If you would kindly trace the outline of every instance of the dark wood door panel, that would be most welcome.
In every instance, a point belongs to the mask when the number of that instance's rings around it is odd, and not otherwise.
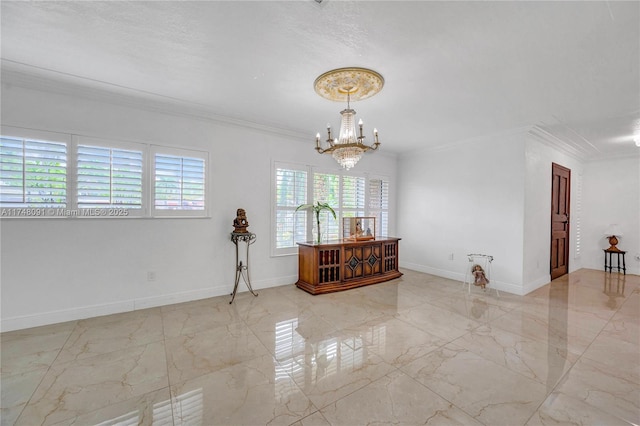
[[[570,184],[571,170],[557,164],[553,163],[552,168],[551,220],[551,251],[550,266],[551,280],[568,273],[569,261],[570,199]]]

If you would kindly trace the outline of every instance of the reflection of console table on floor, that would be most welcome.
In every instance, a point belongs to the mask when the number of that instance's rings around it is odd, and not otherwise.
[[[399,238],[384,237],[379,239],[360,241],[337,240],[325,244],[299,243],[299,279],[296,284],[300,288],[312,294],[318,294],[338,291],[386,281],[400,277],[398,252]]]

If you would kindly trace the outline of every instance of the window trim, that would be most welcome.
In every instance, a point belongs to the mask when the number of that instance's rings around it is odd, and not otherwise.
[[[126,215],[121,216],[108,214],[102,217],[108,218],[127,217],[143,217],[147,216],[148,208],[148,201],[145,195],[145,189],[148,188],[149,173],[148,160],[149,145],[140,143],[81,136],[73,136],[73,140],[72,147],[70,151],[73,158],[71,174],[72,172],[71,185],[73,190],[72,209],[80,211],[84,210],[98,212],[105,210],[126,210]],[[79,145],[84,145],[102,148],[116,149],[136,151],[142,151],[141,209],[129,209],[121,207],[87,208],[80,207],[78,203],[78,185],[79,179],[77,167],[78,159],[78,149]],[[95,217],[91,215],[80,215],[81,218]]]
[[[276,193],[276,169],[280,168],[290,170],[301,171],[307,173],[307,200],[304,202],[308,202],[310,181],[309,176],[309,170],[310,166],[298,163],[294,163],[277,161],[272,160],[271,169],[271,194],[270,203],[271,207],[270,234],[270,252],[271,257],[298,255],[298,248],[296,244],[292,247],[280,248],[276,248],[277,236],[277,229],[276,220],[277,216]],[[306,228],[308,233],[309,224],[313,217],[308,214]]]
[[[212,186],[210,180],[211,175],[210,156],[210,151],[187,148],[181,148],[143,142],[137,142],[107,138],[2,125],[0,129],[0,135],[12,138],[17,138],[46,141],[65,144],[67,149],[66,188],[67,199],[65,208],[52,209],[35,207],[19,209],[32,211],[36,209],[44,210],[41,215],[1,215],[0,219],[78,219],[100,218],[104,219],[143,218],[211,218],[210,213]],[[142,151],[142,209],[129,209],[122,207],[88,208],[78,208],[78,195],[77,191],[78,177],[77,173],[78,151],[78,145],[84,145],[118,149]],[[204,210],[156,210],[153,204],[155,193],[155,173],[154,166],[156,153],[182,157],[197,158],[204,160],[205,173],[204,178]],[[0,205],[0,210],[14,209]],[[105,211],[115,211],[114,214],[104,214]],[[126,211],[126,214],[117,214],[119,210]]]
[[[210,167],[209,164],[209,153],[204,151],[199,151],[182,148],[173,148],[156,145],[150,145],[148,160],[150,165],[149,170],[148,201],[150,209],[150,216],[155,218],[178,217],[195,217],[204,218],[209,217],[210,201],[209,193],[211,186],[209,182]],[[204,210],[162,209],[156,209],[155,204],[155,163],[157,154],[177,157],[201,159],[204,161]]]
[[[34,141],[64,144],[66,149],[65,200],[64,207],[57,207],[53,208],[44,206],[20,207],[5,207],[0,204],[2,210],[1,219],[25,218],[41,218],[47,215],[53,215],[51,212],[68,209],[70,205],[72,190],[73,189],[69,181],[69,175],[72,139],[71,135],[63,133],[38,130],[32,130],[24,128],[8,126],[3,126],[0,126],[0,135],[4,137],[20,139]],[[16,210],[25,214],[11,214],[5,215],[6,212],[15,212]],[[24,195],[24,186],[23,188],[23,197]]]
[[[271,171],[271,198],[270,245],[271,257],[275,257],[293,255],[297,255],[298,251],[298,247],[276,248],[276,235],[277,231],[276,222],[276,169],[280,168],[303,171],[307,173],[307,198],[306,203],[315,202],[314,193],[314,176],[317,174],[325,174],[338,175],[340,178],[339,196],[340,204],[336,209],[338,216],[338,229],[339,235],[342,235],[342,215],[345,210],[342,206],[343,190],[343,180],[344,176],[351,176],[365,179],[364,217],[370,215],[371,211],[369,208],[369,185],[371,180],[376,179],[386,181],[391,193],[392,179],[388,176],[376,173],[358,172],[330,169],[301,164],[282,161],[272,160]],[[311,241],[313,237],[314,218],[312,214],[307,216],[307,241]],[[387,214],[387,226],[391,221],[391,197],[388,193],[387,205],[388,203],[388,209],[384,210]],[[376,230],[379,234],[375,237],[386,236],[382,232],[382,224],[376,223]],[[347,209],[346,211],[357,211],[354,209]]]
[[[375,238],[388,236],[389,231],[388,227],[391,220],[391,198],[390,194],[391,190],[391,180],[389,176],[378,174],[371,174],[367,176],[366,187],[365,201],[366,205],[365,211],[367,212],[367,215],[373,215],[372,211],[369,207],[370,200],[369,185],[372,180],[377,180],[386,181],[388,186],[387,201],[387,208],[385,209],[380,208],[380,212],[386,212],[387,216],[387,227],[386,234],[382,232],[382,223],[376,223],[376,231],[378,234]]]

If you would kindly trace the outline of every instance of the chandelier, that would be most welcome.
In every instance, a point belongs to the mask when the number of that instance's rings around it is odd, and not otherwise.
[[[374,143],[370,145],[365,144],[365,137],[363,133],[363,123],[360,119],[356,131],[355,117],[356,111],[350,108],[351,99],[355,101],[365,99],[378,93],[384,85],[384,78],[375,71],[363,68],[341,68],[326,72],[318,77],[314,83],[315,91],[321,96],[330,100],[347,102],[347,108],[341,111],[342,118],[338,138],[333,138],[330,124],[327,125],[327,134],[326,147],[321,147],[320,132],[316,136],[316,151],[321,154],[330,154],[344,169],[348,170],[355,166],[365,152],[377,150],[380,144],[377,129],[373,130]]]

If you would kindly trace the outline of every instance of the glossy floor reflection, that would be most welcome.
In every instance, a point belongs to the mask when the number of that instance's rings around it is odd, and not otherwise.
[[[470,296],[459,282],[403,269],[402,279],[339,293],[312,296],[291,285],[262,290],[257,298],[242,292],[231,306],[227,296],[1,334],[2,425],[136,424],[149,425],[344,425],[379,424],[542,425],[564,424],[623,425],[640,423],[640,277],[584,269],[557,280],[524,297],[473,289]]]

